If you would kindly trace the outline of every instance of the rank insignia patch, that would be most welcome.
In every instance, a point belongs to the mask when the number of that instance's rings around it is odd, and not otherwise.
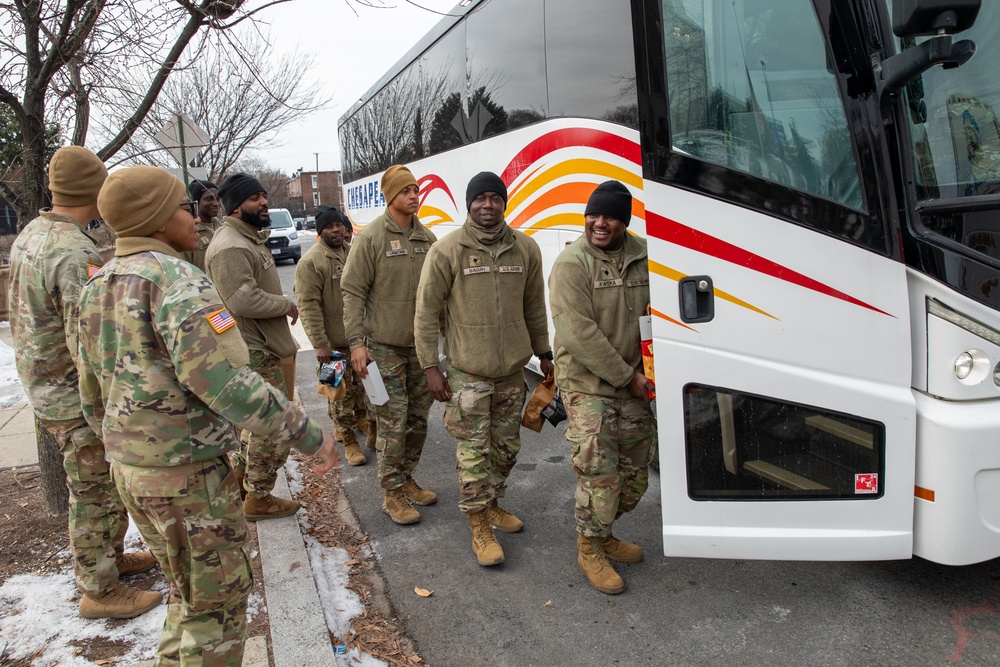
[[[470,256],[469,261],[471,267],[477,267],[481,265],[481,258],[478,256],[472,255],[474,256]]]
[[[227,309],[223,308],[205,317],[210,325],[217,334],[220,334],[236,325],[236,322]]]

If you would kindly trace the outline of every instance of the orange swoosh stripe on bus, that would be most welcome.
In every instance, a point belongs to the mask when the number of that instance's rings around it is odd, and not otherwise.
[[[607,162],[594,159],[579,158],[558,163],[539,174],[537,169],[527,176],[509,195],[508,206],[509,211],[515,209],[523,203],[527,198],[553,181],[566,176],[578,176],[584,174],[590,174],[603,177],[607,179],[615,179],[642,190],[642,181],[641,177],[623,168],[615,166]],[[591,183],[587,185],[589,191],[582,201],[586,201],[595,186]]]
[[[585,146],[605,151],[624,158],[639,165],[641,156],[639,144],[623,137],[601,130],[586,128],[566,128],[547,133],[529,143],[515,155],[501,175],[503,182],[509,186],[514,182],[521,173],[532,165],[540,158],[561,148]]]
[[[763,310],[748,303],[724,291],[717,288],[713,288],[714,295],[719,298],[776,320],[780,321],[780,319]],[[653,260],[648,261],[650,270],[657,274],[677,282],[686,277],[687,275]]]
[[[516,229],[543,211],[556,206],[568,204],[585,204],[595,189],[593,183],[564,183],[553,188],[538,198],[522,211],[508,224]],[[532,225],[531,230],[556,226],[560,222],[553,222],[554,217],[564,217],[560,215],[547,217]],[[644,206],[637,198],[633,198],[632,210],[635,217],[640,218],[644,217]],[[583,216],[577,213],[571,214],[576,219],[569,224],[573,226],[583,226]]]
[[[421,207],[428,196],[437,189],[443,190],[457,210],[457,205],[454,198],[447,185],[442,178],[434,174],[428,174],[419,179],[417,182],[419,190],[419,203]]]
[[[695,329],[680,321],[674,319],[655,309],[650,309],[651,314],[655,316],[690,330],[696,333],[698,333],[697,329]]]
[[[693,250],[722,260],[837,299],[890,317],[894,316],[878,308],[780,264],[715,237],[649,211],[646,222],[647,234],[673,244]]]

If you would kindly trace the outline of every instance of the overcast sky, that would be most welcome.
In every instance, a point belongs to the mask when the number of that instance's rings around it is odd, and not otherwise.
[[[297,46],[302,52],[314,54],[317,63],[310,76],[321,81],[327,95],[333,98],[327,109],[315,112],[306,119],[288,127],[281,133],[282,145],[272,150],[260,151],[261,157],[272,166],[290,173],[301,167],[307,171],[315,171],[318,152],[319,170],[339,169],[341,165],[336,122],[381,76],[442,18],[437,12],[450,12],[458,4],[457,0],[295,0],[271,8],[259,14],[260,20],[269,23],[275,49],[283,53]],[[364,5],[382,5],[386,8],[373,8]]]

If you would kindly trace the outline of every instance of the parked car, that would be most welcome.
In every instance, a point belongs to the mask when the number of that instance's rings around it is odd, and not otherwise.
[[[290,212],[286,209],[270,209],[270,224],[268,228],[271,233],[265,244],[272,254],[276,261],[290,259],[297,264],[301,256],[301,245],[298,232]]]
[[[316,221],[314,216],[306,216],[305,222],[306,228],[311,230],[316,228]]]
[[[305,228],[305,218],[301,217],[294,217],[293,220],[295,224],[295,228],[300,231]]]

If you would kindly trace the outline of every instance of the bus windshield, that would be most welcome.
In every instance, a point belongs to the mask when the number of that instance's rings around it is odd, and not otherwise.
[[[1000,13],[985,1],[973,28],[956,35],[955,40],[970,39],[976,43],[977,52],[971,61],[956,69],[944,70],[940,67],[933,67],[907,85],[905,90],[907,115],[915,165],[917,199],[947,199],[1000,193],[1000,126],[994,108],[1000,101],[1000,81],[994,68],[1000,52]],[[900,52],[924,38],[896,40]]]

